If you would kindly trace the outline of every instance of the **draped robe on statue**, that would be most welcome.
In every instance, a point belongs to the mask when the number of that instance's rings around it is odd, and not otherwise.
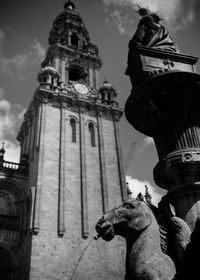
[[[149,16],[144,16],[140,21],[137,29],[132,39],[131,39],[129,43],[128,62],[128,66],[125,73],[127,75],[129,75],[129,71],[135,54],[136,54],[136,49],[138,45],[156,49],[160,49],[165,51],[174,52],[179,52],[177,47],[174,41],[170,36],[168,31],[165,28],[165,27],[158,23],[153,22],[152,18]]]

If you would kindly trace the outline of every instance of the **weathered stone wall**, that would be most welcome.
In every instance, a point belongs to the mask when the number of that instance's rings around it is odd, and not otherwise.
[[[61,114],[60,109],[47,104],[43,122],[44,127],[41,130],[39,153],[39,157],[36,155],[30,165],[30,184],[37,181],[37,187],[40,193],[36,192],[33,217],[33,225],[39,225],[38,233],[32,236],[32,247],[31,260],[30,279],[35,280],[47,279],[52,280],[70,279],[75,265],[79,258],[84,248],[95,234],[95,223],[103,213],[102,190],[99,145],[98,122],[95,112],[83,112],[81,122],[79,111],[73,107],[71,112],[69,108],[64,108],[63,116],[65,120],[64,129],[64,145],[60,145],[61,136],[60,132]],[[124,275],[124,267],[125,245],[123,240],[117,238],[109,243],[102,240],[94,241],[85,253],[76,273],[74,279],[88,280],[89,279],[123,279]],[[106,173],[108,208],[112,207],[121,202],[121,193],[119,180],[119,176],[113,120],[101,117],[104,147]],[[86,200],[81,196],[83,185],[81,177],[80,151],[85,150],[84,169],[86,172]],[[63,211],[60,207],[60,200],[64,201],[64,217],[65,232],[63,236],[58,234],[58,227],[59,223],[58,219],[60,211]],[[60,157],[64,152],[64,171],[64,188],[63,197],[59,197],[60,181]],[[70,117],[76,118],[77,138],[76,144],[71,142],[71,136]],[[95,126],[95,147],[91,147],[88,125],[91,121]],[[90,232],[87,238],[83,238],[83,221]],[[37,165],[36,160],[39,160],[38,168],[42,166],[36,175],[34,170]],[[80,148],[80,135],[84,135],[84,140],[82,143],[82,150]],[[87,211],[83,214],[83,205]],[[82,133],[80,134],[80,125],[82,125]]]

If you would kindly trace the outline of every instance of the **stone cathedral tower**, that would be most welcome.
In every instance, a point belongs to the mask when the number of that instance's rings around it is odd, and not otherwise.
[[[18,136],[21,146],[21,155],[20,168],[24,160],[28,161],[28,172],[24,175],[22,183],[31,194],[31,200],[29,200],[26,221],[26,233],[21,243],[18,256],[19,260],[15,267],[15,279],[50,280],[70,279],[74,268],[85,246],[95,234],[95,224],[100,215],[126,198],[125,180],[121,155],[119,133],[119,121],[122,115],[122,110],[118,108],[115,89],[105,80],[99,87],[99,73],[102,63],[98,53],[98,48],[90,42],[89,34],[81,18],[75,9],[74,2],[68,1],[64,6],[64,11],[58,15],[53,24],[49,37],[49,47],[38,76],[39,86],[36,90],[26,114]],[[104,279],[115,280],[123,278],[124,273],[123,268],[125,247],[120,238],[110,244],[100,240],[91,245],[79,266],[74,279],[95,279],[99,280]]]

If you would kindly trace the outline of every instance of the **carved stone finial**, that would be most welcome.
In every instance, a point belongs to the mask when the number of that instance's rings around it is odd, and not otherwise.
[[[66,10],[74,10],[75,8],[75,4],[70,0],[69,0],[65,3],[64,8]]]
[[[104,79],[101,85],[101,87],[111,88],[112,86],[109,82],[107,78],[105,76]]]
[[[129,184],[130,183],[126,182],[127,196],[128,200],[131,200],[132,198],[132,191],[130,189]]]
[[[99,88],[100,98],[102,102],[103,103],[116,107],[118,107],[118,103],[116,101],[117,93],[113,86],[108,81],[105,77],[102,83]]]
[[[3,141],[2,146],[2,148],[0,150],[0,160],[3,161],[4,159],[4,155],[6,151],[5,152],[4,145],[5,144]]]
[[[145,185],[145,196],[144,194],[145,199],[148,204],[152,204],[152,200],[151,202],[152,197],[149,192],[148,187],[149,186]]]

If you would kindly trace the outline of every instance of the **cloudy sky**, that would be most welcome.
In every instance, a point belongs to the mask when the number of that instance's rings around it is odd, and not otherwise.
[[[5,159],[12,161],[18,161],[19,150],[16,136],[25,111],[28,106],[37,83],[36,77],[39,70],[41,61],[47,48],[47,40],[54,18],[63,10],[64,0],[16,0],[0,0],[0,143],[5,140],[6,152]],[[200,56],[200,1],[195,0],[79,0],[74,0],[77,10],[81,15],[90,34],[91,41],[98,46],[103,63],[101,74],[101,81],[105,76],[118,92],[118,100],[122,109],[131,90],[130,80],[124,74],[127,58],[128,42],[134,32],[139,19],[135,11],[138,5],[147,7],[158,12],[164,20],[163,23],[168,29],[175,40],[181,52],[189,55]],[[148,185],[156,201],[161,190],[156,187],[152,176],[153,168],[158,160],[153,141],[141,134],[131,127],[123,116],[121,122],[121,138],[124,161],[128,162],[126,172],[130,186],[134,194],[140,191],[144,192],[144,184]],[[132,160],[127,158],[132,146]],[[200,73],[200,63],[197,63],[197,72]]]

